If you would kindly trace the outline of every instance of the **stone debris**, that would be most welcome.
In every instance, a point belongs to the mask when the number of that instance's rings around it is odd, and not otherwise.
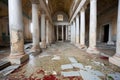
[[[92,69],[92,66],[84,66],[86,67],[83,69],[88,70]]]
[[[68,59],[69,59],[71,63],[78,63],[78,61],[73,57],[68,57]]]
[[[20,66],[21,65],[12,65],[0,71],[0,77],[2,77],[6,76],[12,72]]]
[[[73,69],[73,68],[72,64],[64,64],[66,65],[61,65],[61,69],[63,70],[68,69]]]
[[[83,69],[85,67],[80,63],[72,63],[72,66],[76,68]]]
[[[102,80],[96,75],[94,75],[86,71],[80,70],[80,73],[83,79],[84,80]]]
[[[101,77],[105,77],[105,76],[102,72],[95,70],[90,69],[86,71],[94,75]]]
[[[104,64],[100,62],[94,61],[92,61],[92,64],[99,66],[104,66]]]
[[[60,56],[54,55],[55,56],[51,59],[54,60],[60,60]]]
[[[57,75],[57,72],[55,71],[52,72],[53,75]]]
[[[120,80],[120,73],[116,72],[117,73],[108,74],[107,80]]]
[[[71,71],[67,72],[61,72],[61,75],[65,77],[71,77],[80,76],[80,72],[78,71]]]

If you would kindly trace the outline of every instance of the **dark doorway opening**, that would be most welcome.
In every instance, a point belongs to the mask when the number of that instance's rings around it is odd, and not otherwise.
[[[109,37],[109,24],[105,25],[104,26],[104,31],[103,42],[107,42]]]

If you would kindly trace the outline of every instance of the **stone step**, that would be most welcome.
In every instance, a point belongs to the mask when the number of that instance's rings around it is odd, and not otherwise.
[[[11,65],[12,64],[8,61],[0,61],[0,71],[7,67]]]

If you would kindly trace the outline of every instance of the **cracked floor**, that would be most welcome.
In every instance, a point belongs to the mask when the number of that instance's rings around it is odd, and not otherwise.
[[[108,74],[112,72],[120,72],[120,70],[117,66],[113,65],[108,62],[108,58],[105,57],[105,58],[100,55],[93,55],[86,53],[86,52],[79,49],[75,46],[67,42],[58,42],[54,44],[53,44],[46,49],[44,49],[42,53],[41,53],[36,56],[30,55],[30,60],[27,62],[21,65],[21,67],[16,70],[6,77],[6,79],[11,80],[83,80],[80,76],[76,77],[65,77],[61,75],[61,65],[67,64],[71,63],[70,62],[68,58],[69,57],[73,57],[80,63],[81,63],[86,66],[91,66],[93,70],[98,70],[105,74],[105,75]],[[52,58],[55,56],[59,56],[61,58],[57,60],[52,60]],[[112,51],[108,50],[107,49],[107,54],[108,53]],[[100,49],[98,50],[105,51],[106,51],[106,50]],[[113,50],[112,54],[114,52]],[[76,68],[75,71],[77,70]]]

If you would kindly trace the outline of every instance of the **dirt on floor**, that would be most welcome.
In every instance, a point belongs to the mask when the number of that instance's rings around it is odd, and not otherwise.
[[[110,73],[116,72],[120,72],[120,71],[119,67],[116,66],[110,63],[109,64],[108,57],[102,56],[99,54],[95,55],[86,53],[86,51],[81,50],[72,44],[71,44],[68,42],[58,42],[54,44],[53,44],[46,49],[42,51],[43,52],[36,56],[34,56],[30,55],[30,60],[21,65],[22,66],[6,77],[7,80],[82,80],[82,78],[78,76],[79,77],[65,77],[61,75],[61,65],[68,64],[70,64],[68,57],[74,57],[77,61],[85,66],[90,66],[92,69],[100,71],[106,75]],[[111,50],[110,50],[98,49],[103,52],[104,51],[108,53],[111,53]],[[58,58],[54,60],[54,56],[58,56]],[[114,50],[112,53],[113,54]]]

